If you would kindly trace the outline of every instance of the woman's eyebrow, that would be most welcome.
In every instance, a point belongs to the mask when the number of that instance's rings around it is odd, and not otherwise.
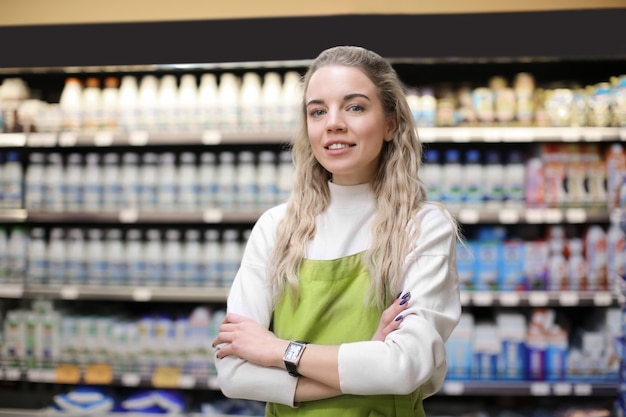
[[[369,101],[371,101],[369,97],[367,95],[360,93],[352,93],[344,96],[343,100],[346,101],[359,97],[363,98]],[[324,103],[324,100],[318,99],[312,99],[306,103],[307,108],[309,105],[316,104],[320,104]]]

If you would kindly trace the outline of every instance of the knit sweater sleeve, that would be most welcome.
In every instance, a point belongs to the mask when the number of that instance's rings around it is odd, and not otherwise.
[[[267,282],[266,269],[274,242],[276,225],[282,212],[282,205],[263,214],[252,229],[240,266],[230,290],[227,302],[227,311],[250,317],[269,329],[272,316],[272,291]],[[278,403],[293,406],[297,379],[292,377],[283,369],[263,367],[229,355],[219,360],[215,355],[214,359],[217,372],[218,384],[224,395],[228,397]]]
[[[438,207],[429,205],[420,212],[416,220],[419,225],[420,234],[406,260],[406,273],[403,293],[411,292],[409,307],[405,312],[403,321],[398,329],[387,336],[384,341],[365,341],[340,345],[338,360],[341,390],[345,393],[361,395],[382,394],[407,394],[422,386],[424,397],[434,394],[441,387],[447,371],[445,342],[460,319],[461,309],[456,261],[456,237],[454,226]]]

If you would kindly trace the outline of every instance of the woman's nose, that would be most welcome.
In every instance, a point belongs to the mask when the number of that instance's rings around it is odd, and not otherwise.
[[[341,112],[337,110],[329,110],[327,114],[327,123],[326,127],[328,131],[345,130],[346,126],[345,121]]]

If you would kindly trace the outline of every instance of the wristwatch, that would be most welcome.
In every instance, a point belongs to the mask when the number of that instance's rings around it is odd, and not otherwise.
[[[296,377],[301,376],[297,371],[297,367],[307,343],[302,341],[291,341],[288,346],[283,356],[283,360],[285,364],[287,370],[290,375]]]

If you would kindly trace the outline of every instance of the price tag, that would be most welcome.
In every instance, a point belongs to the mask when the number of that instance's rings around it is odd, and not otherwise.
[[[27,140],[27,145],[31,147],[52,147],[56,145],[57,139],[57,134],[52,132],[42,132],[40,133],[32,133],[28,135]]]
[[[483,134],[483,138],[485,142],[498,142],[502,140],[502,136],[501,133],[500,128],[485,128]]]
[[[77,141],[77,134],[74,132],[61,132],[59,136],[59,138],[58,142],[59,146],[70,147],[72,147],[76,145]]]
[[[67,384],[75,384],[79,383],[81,378],[81,374],[80,370],[77,365],[65,364],[61,364],[56,367],[55,371],[54,382],[58,383]]]
[[[113,371],[111,366],[107,364],[91,364],[86,368],[84,376],[84,381],[86,384],[109,385],[113,382]]]
[[[471,138],[471,135],[469,130],[465,128],[456,128],[452,130],[451,137],[453,142],[469,142]]]
[[[518,306],[520,303],[520,295],[514,292],[504,292],[499,294],[499,298],[501,306],[509,306],[507,307]]]
[[[461,223],[470,224],[477,224],[480,218],[480,214],[478,210],[470,209],[461,209],[458,216],[459,220]]]
[[[575,384],[574,387],[574,394],[577,396],[588,396],[592,394],[592,388],[591,384]]]
[[[130,132],[128,140],[130,145],[137,146],[144,146],[148,144],[149,140],[149,136],[148,132],[144,131],[132,131],[134,132]]]
[[[5,371],[5,379],[8,380],[14,381],[22,379],[21,378],[21,370],[18,368],[6,368]]]
[[[220,131],[216,130],[207,130],[209,131],[205,131],[202,133],[201,140],[202,144],[207,145],[216,145],[220,144],[222,140],[222,136]]]
[[[80,292],[78,287],[74,286],[65,286],[60,289],[60,297],[63,299],[69,300],[73,300],[78,299]]]
[[[178,388],[181,377],[181,369],[174,367],[157,367],[154,371],[152,378],[152,385],[157,388]]]
[[[223,214],[222,210],[218,209],[208,209],[203,211],[203,221],[206,223],[217,223],[221,222],[223,218]]]
[[[549,297],[547,293],[542,291],[537,291],[529,293],[528,298],[529,304],[532,306],[544,306],[548,305],[549,301]]]
[[[133,373],[126,373],[121,376],[121,381],[122,385],[127,386],[137,386],[140,384],[141,378],[139,374]]]
[[[194,388],[196,384],[196,379],[191,375],[186,375],[186,374],[180,376],[179,382],[178,386],[181,388],[188,389]]]
[[[137,222],[139,215],[138,211],[135,209],[124,209],[119,211],[119,219],[121,223],[133,223]]]
[[[471,298],[470,295],[467,291],[462,291],[460,294],[460,300],[462,305],[465,306],[469,305],[470,303]]]
[[[500,223],[507,224],[514,224],[519,222],[519,214],[517,210],[511,209],[504,209],[499,212],[498,218]]]
[[[465,384],[461,382],[452,381],[448,381],[443,383],[443,392],[448,395],[463,395],[463,394],[465,390]]]
[[[567,292],[563,292],[559,293],[559,303],[563,306],[575,306],[577,305],[579,301],[579,297],[577,293],[575,292],[569,291],[565,291]]]
[[[567,220],[568,223],[586,223],[587,219],[586,211],[584,209],[580,208],[571,208],[566,210],[565,216]]]
[[[564,128],[562,131],[561,135],[561,139],[565,142],[579,141],[582,136],[582,134],[580,128],[570,127],[572,128]]]
[[[105,147],[110,146],[112,145],[114,140],[114,136],[112,132],[99,132],[95,134],[94,139],[94,143],[96,146]]]
[[[0,296],[7,298],[21,298],[23,294],[24,290],[23,285],[19,284],[3,284],[0,288]]]
[[[417,130],[418,136],[422,142],[432,142],[436,140],[437,139],[437,135],[435,129],[436,128],[422,127],[418,129]]]
[[[547,223],[555,223],[553,224],[561,223],[563,219],[563,212],[559,209],[545,209],[544,214],[544,218]]]
[[[571,395],[572,391],[572,385],[568,383],[557,383],[553,385],[553,391],[554,395],[564,396],[568,396]]]
[[[593,301],[596,306],[600,306],[605,307],[611,305],[613,301],[613,297],[612,293],[604,291],[602,292],[598,292],[594,293],[593,300]]]
[[[586,141],[593,142],[597,142],[602,140],[602,130],[599,128],[589,127],[585,130],[584,134],[584,138]]]
[[[479,306],[489,306],[493,305],[493,294],[489,292],[477,292],[475,293],[474,293],[472,298],[474,305]]]
[[[26,135],[19,133],[0,133],[0,146],[6,146],[23,147],[26,143]]]
[[[623,127],[619,129],[619,137],[621,141],[626,141],[626,127]]]
[[[525,217],[527,222],[530,223],[539,223],[543,222],[543,210],[541,209],[534,209],[530,208],[532,209],[527,209],[525,212]]]
[[[55,371],[50,369],[41,369],[39,373],[40,381],[49,383],[54,382],[55,376]]]
[[[550,393],[550,385],[547,383],[542,383],[536,382],[538,383],[531,383],[529,388],[530,392],[531,395],[536,396],[548,396]]]
[[[134,288],[132,294],[132,299],[135,301],[142,302],[146,302],[151,300],[152,298],[152,292],[150,289],[146,288]]]

